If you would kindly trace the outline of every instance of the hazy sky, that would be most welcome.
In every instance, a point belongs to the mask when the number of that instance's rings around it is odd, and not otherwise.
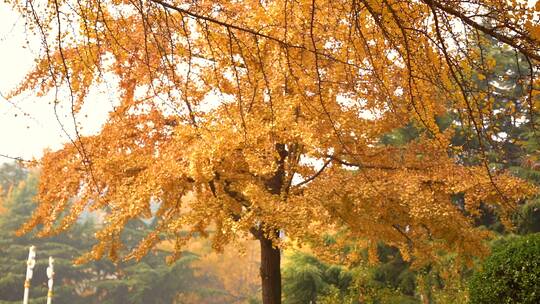
[[[69,140],[67,136],[62,130],[55,114],[51,96],[39,98],[33,96],[32,91],[8,101],[4,98],[24,77],[31,68],[38,51],[37,38],[25,32],[24,20],[11,10],[9,6],[1,1],[0,6],[0,91],[2,95],[0,99],[0,154],[28,159],[40,156],[45,148],[56,149]],[[85,108],[80,116],[87,133],[96,131],[103,122],[107,112],[111,107],[111,95],[104,92],[100,94],[95,93],[91,105],[91,109]],[[59,118],[69,133],[73,135],[73,122],[66,108],[58,107]],[[0,163],[10,160],[0,156]],[[31,41],[29,47],[25,41]]]
[[[65,141],[55,117],[52,107],[45,98],[36,98],[28,94],[8,101],[4,98],[24,77],[25,73],[29,71],[32,66],[35,57],[33,53],[37,52],[37,46],[27,47],[26,39],[35,40],[24,31],[24,20],[11,10],[9,6],[2,2],[0,6],[0,91],[2,95],[0,99],[0,154],[29,159],[40,156],[45,147],[58,148],[61,142]],[[0,163],[8,160],[0,156]]]

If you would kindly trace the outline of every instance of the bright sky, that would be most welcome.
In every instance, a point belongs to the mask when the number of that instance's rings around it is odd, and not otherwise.
[[[0,153],[16,157],[30,158],[39,155],[39,151],[43,149],[48,143],[53,142],[53,138],[59,136],[52,136],[49,131],[50,123],[42,122],[45,111],[44,107],[39,107],[40,117],[35,117],[36,121],[32,121],[25,117],[23,109],[30,107],[38,109],[38,104],[29,100],[19,100],[13,101],[17,107],[0,96]],[[24,21],[11,11],[3,1],[0,5],[0,91],[3,97],[24,77],[24,73],[31,67],[33,58],[32,54],[28,48],[22,48],[25,44]],[[0,163],[7,160],[0,157]]]
[[[55,114],[51,96],[39,98],[34,97],[31,92],[24,95],[8,101],[4,97],[21,81],[32,66],[38,50],[36,37],[26,33],[24,27],[24,20],[11,10],[9,6],[1,1],[0,6],[0,91],[2,95],[0,99],[0,155],[6,155],[26,159],[39,158],[45,148],[56,149],[69,140],[60,125]],[[107,112],[111,107],[111,94],[101,93],[93,93],[92,109],[85,108],[80,116],[82,124],[89,130],[83,134],[97,130],[103,122]],[[69,134],[73,135],[73,121],[66,108],[58,107],[59,119],[66,128]],[[0,157],[0,163],[10,161],[4,157]],[[27,40],[32,41],[30,45],[26,44]]]
[[[36,40],[25,33],[24,20],[11,10],[9,6],[2,2],[0,6],[0,89],[2,95],[0,99],[0,154],[27,159],[40,156],[45,147],[58,148],[65,139],[54,114],[53,108],[45,98],[36,98],[28,94],[8,101],[4,98],[23,78],[25,74],[32,66],[38,46],[28,46],[25,39]],[[0,156],[0,162],[10,161]]]

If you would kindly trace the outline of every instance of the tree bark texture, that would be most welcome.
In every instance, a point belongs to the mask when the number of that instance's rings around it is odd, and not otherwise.
[[[261,252],[261,263],[260,272],[262,284],[262,299],[263,304],[281,304],[281,274],[280,270],[281,254],[279,249],[272,246],[272,241],[264,236],[261,236],[260,240]]]

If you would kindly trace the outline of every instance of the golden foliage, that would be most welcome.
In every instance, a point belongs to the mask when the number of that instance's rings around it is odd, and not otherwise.
[[[205,288],[215,288],[225,292],[219,295],[213,294],[207,297],[190,293],[179,294],[179,298],[182,303],[205,303],[209,304],[216,303],[246,303],[251,298],[257,298],[260,288],[259,268],[260,264],[260,249],[257,241],[252,240],[236,242],[228,245],[224,247],[222,252],[218,253],[213,250],[207,240],[200,238],[194,238],[184,249],[200,257],[190,265],[195,269],[195,274],[201,281],[206,283]],[[161,242],[155,248],[170,252],[175,252],[174,244],[170,242]],[[213,282],[214,278],[218,281]]]
[[[99,241],[88,258],[117,257],[120,246],[120,233],[129,219],[157,217],[160,223],[129,257],[139,258],[159,242],[170,239],[177,254],[190,238],[216,228],[212,236],[214,249],[251,234],[273,239],[278,246],[286,245],[274,231],[283,230],[290,241],[316,241],[327,231],[347,225],[352,237],[359,237],[371,245],[381,240],[401,248],[405,256],[429,257],[439,249],[453,250],[465,255],[482,253],[480,242],[488,234],[473,228],[470,215],[476,213],[482,201],[493,205],[505,217],[519,200],[533,193],[534,189],[506,173],[489,169],[484,149],[493,132],[489,125],[495,108],[488,92],[469,80],[474,71],[490,69],[494,63],[478,51],[460,48],[467,47],[468,31],[492,37],[524,54],[536,65],[540,57],[538,23],[531,8],[520,2],[496,0],[470,1],[323,0],[227,1],[92,1],[50,0],[43,5],[14,0],[13,4],[29,16],[30,28],[42,36],[44,54],[13,95],[35,88],[43,95],[56,88],[70,93],[67,99],[54,101],[71,107],[75,123],[82,105],[93,106],[88,94],[93,86],[117,79],[118,103],[99,133],[88,137],[78,134],[60,150],[46,153],[40,163],[43,169],[39,192],[39,207],[22,231],[28,231],[43,223],[42,234],[61,232],[74,222],[85,208],[106,210],[106,223],[96,237]],[[455,125],[441,129],[436,118],[449,113],[458,114],[461,125],[476,132],[481,149],[479,166],[460,165],[460,148],[450,145]],[[385,145],[380,140],[385,134],[413,123],[423,131],[417,139],[400,146]],[[474,9],[490,16],[490,28],[477,21]],[[464,194],[465,206],[459,207],[451,199],[456,194]],[[184,196],[194,194],[194,199],[185,202]],[[532,99],[530,113],[536,111]],[[160,207],[152,213],[152,203]]]
[[[202,256],[200,260],[196,261],[193,266],[197,268],[200,275],[209,275],[218,278],[223,285],[223,288],[231,298],[230,303],[244,303],[250,298],[258,295],[260,288],[259,265],[260,267],[260,252],[257,241],[246,241],[239,244],[229,245],[224,248],[223,254],[219,254],[214,251]]]

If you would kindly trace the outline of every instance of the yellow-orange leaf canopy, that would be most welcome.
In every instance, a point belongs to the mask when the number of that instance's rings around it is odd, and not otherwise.
[[[84,136],[79,132],[59,151],[47,152],[40,162],[42,170],[37,210],[22,231],[28,231],[41,224],[43,235],[62,231],[76,220],[85,208],[107,212],[103,228],[96,236],[99,242],[88,257],[100,259],[104,253],[117,258],[122,228],[130,219],[158,217],[157,227],[129,257],[139,257],[165,238],[174,241],[176,253],[193,236],[211,231],[215,249],[248,234],[283,245],[282,230],[290,241],[316,240],[326,232],[348,227],[349,234],[371,245],[380,240],[399,247],[406,256],[424,256],[441,248],[469,255],[481,253],[479,242],[487,235],[472,227],[471,215],[477,214],[481,202],[494,205],[502,216],[507,215],[521,199],[533,192],[533,188],[503,172],[491,170],[484,154],[493,133],[490,122],[494,109],[487,90],[471,81],[473,73],[488,73],[494,64],[470,38],[477,35],[477,45],[488,36],[529,59],[531,71],[536,71],[540,54],[539,25],[535,9],[517,1],[490,0],[478,1],[317,0],[221,1],[142,0],[138,1],[52,0],[38,4],[31,0],[13,3],[28,17],[30,28],[42,37],[43,53],[35,68],[13,94],[34,89],[44,95],[54,89],[67,94],[67,98],[54,101],[71,107],[75,124],[82,106],[92,107],[91,88],[103,82],[117,83],[118,102],[98,135]],[[461,148],[450,145],[456,123],[442,129],[435,119],[451,112],[460,118],[459,126],[473,131],[480,146],[477,165],[465,167],[460,160]],[[400,145],[383,144],[381,137],[409,124],[420,130],[418,137]],[[535,113],[538,78],[532,72],[530,94],[522,100],[529,114]],[[455,204],[455,195],[463,195],[465,204]]]

